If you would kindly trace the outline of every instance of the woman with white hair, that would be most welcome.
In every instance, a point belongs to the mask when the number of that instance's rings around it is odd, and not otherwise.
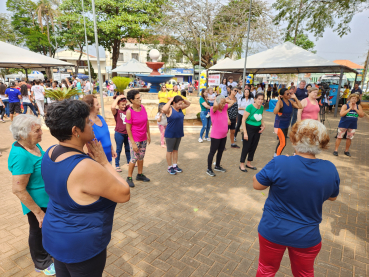
[[[274,276],[278,270],[285,250],[288,249],[292,272],[293,276],[299,276],[314,277],[314,261],[321,248],[321,236],[319,230],[319,225],[322,220],[322,207],[325,200],[335,201],[339,193],[340,178],[335,165],[329,161],[319,159],[315,157],[322,149],[326,149],[329,141],[329,135],[324,125],[317,120],[307,119],[294,124],[289,134],[291,142],[296,152],[296,156],[278,156],[274,158],[257,174],[253,178],[253,187],[257,190],[266,190],[269,186],[269,193],[264,206],[264,211],[258,228],[260,249],[258,270],[256,276]]]
[[[211,132],[211,142],[210,151],[208,157],[208,165],[207,174],[212,177],[216,176],[212,169],[212,164],[215,153],[217,152],[216,162],[214,170],[221,172],[226,172],[226,170],[220,166],[220,163],[227,139],[228,127],[231,123],[229,119],[227,111],[229,107],[233,105],[234,101],[226,99],[223,95],[217,96],[213,107],[210,108],[210,112],[211,120],[213,126]]]
[[[41,163],[44,153],[39,143],[42,139],[41,121],[36,116],[32,115],[21,114],[14,119],[10,127],[13,137],[17,141],[13,143],[8,160],[8,168],[12,174],[12,192],[20,199],[22,207],[23,213],[27,215],[29,224],[29,244],[30,252],[35,268],[36,272],[41,272],[47,275],[55,275],[54,265],[52,258],[44,248],[42,242],[42,236],[41,229],[47,206],[49,201],[49,197],[46,192],[44,182],[41,175]]]

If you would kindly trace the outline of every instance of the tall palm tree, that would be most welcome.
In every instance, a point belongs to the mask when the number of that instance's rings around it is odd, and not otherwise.
[[[53,9],[59,5],[59,0],[40,0],[37,5],[36,11],[38,19],[38,22],[41,29],[43,32],[44,26],[44,22],[45,22],[47,30],[48,41],[51,46],[50,35],[50,26],[49,28],[50,23],[51,23],[53,31],[55,30],[54,27],[54,20],[59,14],[59,12],[57,8]],[[49,47],[49,54],[51,58],[51,52],[51,47]]]

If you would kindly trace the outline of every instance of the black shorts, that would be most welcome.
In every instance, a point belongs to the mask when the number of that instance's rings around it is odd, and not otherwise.
[[[231,123],[231,125],[228,125],[228,130],[235,130],[236,126],[236,119],[230,119]]]
[[[9,110],[10,114],[14,114],[14,112],[20,114],[21,112],[20,102],[11,102],[13,103],[9,103]]]

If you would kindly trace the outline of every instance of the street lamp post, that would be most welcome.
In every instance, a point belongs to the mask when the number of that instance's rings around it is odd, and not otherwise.
[[[93,89],[91,77],[90,68],[90,62],[89,55],[88,44],[87,37],[86,24],[84,10],[84,4],[83,0],[82,1],[82,9],[83,15],[84,27],[85,39],[86,49],[88,65],[88,70],[90,85],[90,91],[92,94]],[[78,72],[77,73],[78,75]]]
[[[245,87],[246,79],[245,81],[246,73],[246,66],[247,60],[248,48],[249,38],[250,28],[251,12],[252,4],[252,0],[250,0],[249,14],[248,23],[247,38],[246,42],[245,57],[244,63],[243,76],[242,85],[243,83],[243,92],[245,91]]]
[[[200,30],[200,41],[199,58],[199,70],[198,85],[198,89],[199,95],[201,95],[200,92],[200,83],[201,67],[201,63],[202,47],[202,42],[201,31],[202,25],[201,27],[202,23],[202,6],[200,6],[200,15],[201,19]]]
[[[94,25],[95,42],[96,48],[97,65],[98,69],[99,87],[100,99],[102,110],[102,115],[105,120],[105,116],[104,103],[103,94],[102,90],[103,84],[102,80],[100,64],[99,53],[99,48],[97,30],[97,26],[95,9],[95,5],[94,0],[92,0],[92,6]]]

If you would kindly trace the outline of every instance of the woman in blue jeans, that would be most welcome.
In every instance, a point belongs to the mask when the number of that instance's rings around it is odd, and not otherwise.
[[[120,156],[122,149],[124,143],[125,152],[128,166],[130,159],[130,151],[128,139],[128,135],[126,127],[126,112],[129,107],[127,104],[127,100],[126,96],[122,95],[118,95],[111,106],[111,110],[113,115],[116,122],[115,134],[114,136],[116,143],[116,149],[117,157],[115,158],[116,172],[122,172],[120,165]],[[117,108],[118,105],[118,110]]]
[[[0,84],[0,97],[5,107],[5,114],[6,114],[8,118],[10,114],[9,107],[9,101],[8,96],[5,95],[6,86],[4,84]]]
[[[31,101],[30,95],[28,91],[27,85],[23,84],[25,85],[22,85],[20,90],[22,97],[22,102],[24,111],[23,114],[27,114],[27,107],[31,107],[30,108],[36,117],[38,116],[36,110]]]
[[[210,106],[206,99],[206,94],[207,90],[205,89],[203,89],[201,93],[201,96],[199,101],[200,103],[201,110],[200,114],[200,118],[202,122],[202,128],[200,132],[200,136],[198,140],[201,144],[203,141],[202,137],[206,129],[205,137],[205,140],[209,141],[211,140],[209,137],[209,133],[211,125],[211,120],[209,115],[208,117],[209,112],[208,111],[210,108]]]

